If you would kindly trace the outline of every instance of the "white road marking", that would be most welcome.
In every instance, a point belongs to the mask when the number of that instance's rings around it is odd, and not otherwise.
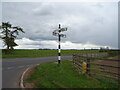
[[[24,61],[22,60],[10,61],[11,60],[5,62],[13,62]]]
[[[7,70],[19,68],[29,67],[31,65],[26,65],[24,66],[25,65],[22,66],[12,67],[0,68],[3,70]]]
[[[9,67],[6,69],[13,69],[15,67]]]

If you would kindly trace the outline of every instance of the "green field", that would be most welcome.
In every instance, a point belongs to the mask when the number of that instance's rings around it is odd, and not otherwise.
[[[10,54],[6,54],[8,55],[2,54],[2,58],[22,58],[27,57],[25,58],[30,57],[44,57],[53,56],[57,56],[58,55],[58,51],[56,50],[15,50]],[[75,53],[99,53],[99,50],[61,50],[61,55],[64,56],[71,55]]]
[[[118,86],[117,82],[115,81],[111,81],[107,79],[95,79],[94,77],[90,77],[82,74],[79,74],[75,71],[73,66],[72,65],[72,61],[64,60],[66,61],[62,61],[61,65],[59,66],[54,62],[50,62],[41,64],[38,66],[36,66],[34,71],[30,76],[30,77],[23,82],[27,83],[25,82],[29,83],[33,83],[34,81],[34,87],[37,88],[117,88]]]
[[[2,50],[0,50],[0,58],[2,58]]]

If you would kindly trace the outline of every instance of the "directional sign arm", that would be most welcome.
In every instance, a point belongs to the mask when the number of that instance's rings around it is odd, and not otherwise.
[[[60,34],[60,36],[66,38],[66,35],[64,34]]]
[[[55,36],[58,36],[59,34],[55,32],[53,32],[54,37]]]
[[[62,28],[61,27],[60,32],[67,31],[67,28]]]

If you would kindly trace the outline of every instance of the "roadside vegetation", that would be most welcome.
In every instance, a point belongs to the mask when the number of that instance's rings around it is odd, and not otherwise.
[[[30,77],[25,80],[24,81],[25,86],[27,82],[27,84],[29,83],[33,83],[33,87],[36,88],[117,88],[118,86],[117,82],[115,81],[111,81],[107,79],[103,79],[92,77],[87,76],[83,74],[79,74],[77,73],[72,65],[72,61],[67,60],[63,61],[59,67],[55,62],[50,62],[41,64],[35,67],[35,70],[31,73]]]

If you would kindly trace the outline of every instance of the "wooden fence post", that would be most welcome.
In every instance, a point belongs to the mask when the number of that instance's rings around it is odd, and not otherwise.
[[[77,55],[73,54],[73,64],[75,64],[75,60],[76,56]]]
[[[90,58],[87,58],[87,74],[90,75]]]

